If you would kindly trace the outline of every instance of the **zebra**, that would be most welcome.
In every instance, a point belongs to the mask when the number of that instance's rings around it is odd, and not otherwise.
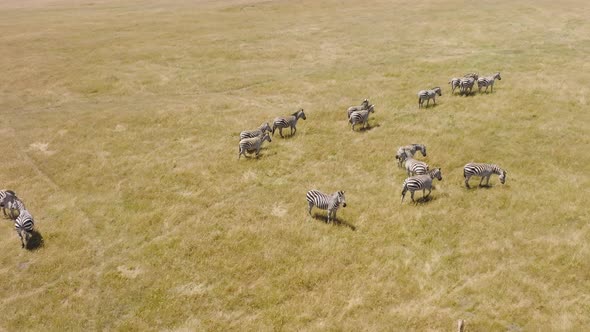
[[[3,210],[4,216],[14,220],[19,215],[15,213],[15,209],[17,213],[25,209],[25,205],[16,195],[13,191],[8,191],[5,196],[0,203]],[[8,213],[5,211],[8,210]]]
[[[423,103],[426,99],[427,103],[426,107],[428,107],[430,99],[432,99],[435,105],[436,103],[435,98],[437,93],[440,96],[442,96],[441,88],[439,87],[435,87],[430,90],[423,90],[419,91],[418,95],[419,97],[418,104],[419,102],[419,108],[423,108]]]
[[[359,111],[368,109],[370,104],[369,100],[367,99],[366,99],[358,106],[352,106],[347,109],[347,118],[350,118],[351,114],[355,111]]]
[[[28,242],[31,237],[34,226],[34,222],[33,218],[29,212],[25,209],[23,209],[18,216],[15,221],[15,229],[21,240],[21,248],[25,248]]]
[[[501,183],[505,184],[507,172],[494,164],[476,163],[469,163],[464,166],[464,172],[465,184],[467,188],[470,188],[469,184],[469,180],[472,176],[476,176],[481,177],[479,186],[482,187],[482,183],[484,179],[487,179],[485,186],[489,186],[489,181],[492,174],[497,174]]]
[[[245,138],[250,138],[257,137],[261,136],[267,132],[269,132],[272,130],[268,122],[261,124],[261,125],[258,129],[254,130],[242,131],[240,134],[240,140],[244,139]]]
[[[403,202],[405,195],[408,190],[411,192],[411,197],[413,202],[415,202],[414,197],[414,192],[418,190],[423,190],[423,199],[429,196],[431,192],[433,179],[437,179],[442,182],[442,176],[440,167],[435,169],[431,170],[426,174],[422,175],[416,175],[408,178],[404,181],[403,185],[401,202]],[[429,193],[425,195],[425,190],[428,189]]]
[[[284,128],[291,127],[291,136],[296,132],[296,125],[299,118],[303,118],[303,120],[306,120],[306,116],[302,108],[290,116],[284,117],[278,117],[274,119],[273,124],[272,131],[273,137],[275,132],[278,127],[280,136],[283,137],[282,130]]]
[[[16,193],[14,191],[10,190],[0,190],[0,209],[1,207],[5,217],[8,217],[8,213],[7,215],[6,210],[8,203],[8,201],[11,200],[11,197],[16,197]]]
[[[324,210],[328,210],[328,223],[330,223],[330,219],[332,216],[332,220],[336,220],[336,213],[341,203],[343,207],[347,206],[345,199],[345,195],[344,191],[340,191],[336,192],[331,195],[325,194],[319,191],[314,189],[307,192],[306,197],[308,204],[309,208],[308,212],[311,217],[311,211],[314,205],[318,208]]]
[[[491,87],[491,92],[493,92],[493,88],[495,79],[501,80],[500,73],[501,72],[498,72],[493,75],[484,77],[481,77],[477,79],[478,86],[478,90],[481,94],[481,88],[485,86],[485,92],[487,92],[488,87]]]
[[[429,169],[429,165],[424,162],[417,160],[410,156],[406,153],[405,152],[402,156],[402,157],[405,161],[405,166],[408,176],[408,177],[414,175],[422,175],[427,173]]]
[[[460,94],[464,94],[467,95],[471,94],[472,89],[474,84],[476,80],[474,77],[465,77],[460,80]]]
[[[363,128],[365,128],[368,124],[369,113],[374,113],[374,105],[370,105],[368,109],[364,110],[356,111],[352,112],[352,113],[349,118],[349,122],[352,126],[352,130],[354,131],[354,126],[361,123],[363,124]]]
[[[265,141],[272,141],[269,133],[265,133],[262,137],[246,138],[241,140],[239,144],[239,153],[238,158],[239,160],[242,154],[246,157],[246,152],[251,153],[256,153],[256,157],[258,157],[261,147],[262,143]]]
[[[404,153],[408,156],[409,156],[413,157],[417,151],[421,152],[423,156],[426,156],[426,146],[422,144],[411,144],[409,145],[403,146],[399,148],[398,149],[396,154],[394,158],[398,160],[398,166],[402,168],[402,165],[405,160],[403,159],[404,155]]]
[[[452,95],[454,93],[455,89],[460,87],[460,84],[461,78],[451,78],[451,80],[447,83],[451,84],[452,91]]]

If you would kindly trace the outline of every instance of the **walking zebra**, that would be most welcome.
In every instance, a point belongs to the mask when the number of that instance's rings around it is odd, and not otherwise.
[[[395,158],[398,160],[398,167],[402,167],[403,162],[405,161],[404,156],[404,155],[413,157],[417,151],[421,152],[423,156],[426,156],[426,146],[422,144],[412,144],[404,146],[398,148]]]
[[[408,190],[411,192],[411,198],[414,203],[414,192],[418,190],[423,190],[423,199],[429,196],[431,192],[433,179],[437,179],[442,182],[442,176],[440,167],[434,169],[429,171],[428,174],[420,175],[413,176],[408,178],[404,181],[403,185],[401,202],[403,202],[405,195]],[[425,190],[429,189],[429,193],[425,195]]]
[[[254,130],[242,131],[240,134],[240,140],[244,139],[245,138],[252,138],[261,136],[267,132],[269,132],[272,130],[268,122],[261,124],[261,125],[258,129]]]
[[[429,169],[429,166],[424,162],[417,160],[412,157],[407,155],[407,153],[403,153],[405,154],[401,157],[405,160],[405,166],[408,176],[417,175],[422,175],[427,173]]]
[[[467,95],[471,94],[473,86],[476,80],[474,77],[465,77],[461,79],[460,84],[460,94],[464,94]]]
[[[506,179],[507,172],[494,164],[474,163],[469,163],[464,166],[464,172],[465,184],[467,188],[470,188],[469,184],[469,180],[472,176],[476,176],[481,177],[479,186],[482,187],[482,183],[484,179],[487,179],[485,186],[489,186],[489,181],[492,174],[497,174],[501,183],[504,184]]]
[[[491,87],[491,92],[493,92],[493,87],[495,79],[501,80],[500,73],[501,72],[498,72],[493,75],[489,76],[481,77],[477,80],[478,86],[478,90],[481,94],[481,88],[485,86],[485,92],[487,92],[488,87]]]
[[[341,203],[343,207],[347,206],[345,199],[344,191],[339,191],[331,195],[325,194],[317,190],[311,190],[307,192],[306,196],[308,203],[309,208],[308,212],[311,217],[311,211],[314,205],[318,208],[322,210],[328,210],[328,223],[330,223],[330,219],[335,220],[336,218],[336,213]]]
[[[436,103],[435,98],[437,93],[440,96],[442,96],[441,88],[439,87],[435,87],[430,90],[420,90],[418,94],[419,98],[418,103],[419,101],[419,108],[423,108],[423,103],[426,99],[427,103],[426,107],[428,107],[430,99],[432,99],[435,106]]]
[[[374,113],[374,105],[370,105],[368,109],[364,110],[356,111],[352,112],[352,113],[349,118],[349,122],[352,126],[352,130],[354,131],[354,126],[361,123],[363,124],[363,128],[365,128],[368,124],[369,113]]]
[[[8,217],[8,214],[6,212],[8,201],[11,200],[11,197],[16,197],[16,195],[14,191],[10,190],[0,190],[0,209],[1,207],[5,217]]]
[[[28,242],[31,237],[34,226],[34,221],[31,215],[27,210],[23,209],[18,216],[15,221],[15,229],[19,236],[21,240],[21,245],[24,249]]]
[[[461,78],[453,78],[447,83],[451,84],[452,92],[453,94],[455,90],[455,89],[460,87],[460,84]]]
[[[262,137],[258,137],[248,138],[242,139],[239,143],[239,153],[238,158],[239,160],[242,154],[246,157],[246,152],[251,153],[256,153],[256,157],[258,157],[261,147],[262,143],[265,141],[272,141],[269,133],[265,133]]]
[[[366,99],[358,106],[352,106],[347,109],[347,118],[350,118],[351,114],[355,111],[365,110],[369,108],[370,103],[368,99]]]
[[[272,131],[273,137],[275,132],[278,127],[280,136],[283,137],[282,130],[284,128],[291,127],[291,136],[296,132],[296,125],[299,118],[303,118],[303,120],[306,120],[306,116],[303,109],[299,109],[298,111],[294,113],[290,116],[284,117],[278,117],[274,119],[273,124]]]

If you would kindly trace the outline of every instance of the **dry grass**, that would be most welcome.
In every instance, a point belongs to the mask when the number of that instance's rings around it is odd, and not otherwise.
[[[406,1],[101,1],[12,1],[0,3],[0,136],[3,159],[2,186],[18,192],[35,217],[44,245],[35,251],[23,251],[9,221],[0,226],[0,330],[452,330],[461,317],[470,331],[509,330],[581,330],[590,326],[590,239],[588,186],[590,170],[587,56],[590,52],[590,7],[583,1],[410,2]],[[397,146],[420,141],[429,147],[427,162],[442,169],[444,180],[436,184],[432,200],[423,204],[399,203],[403,172],[392,159]],[[237,133],[301,108],[307,111],[294,137],[266,143],[259,159],[237,160]],[[348,207],[339,211],[340,225],[332,226],[306,216],[305,192],[313,187],[326,191],[346,190]],[[447,79],[471,71],[503,73],[493,93],[469,97],[450,96]],[[491,189],[464,189],[461,166],[470,161],[494,162],[509,170],[506,186],[493,177]],[[345,109],[367,97],[377,105],[368,130],[354,133],[346,126]],[[442,85],[443,95],[435,108],[417,110],[417,90]]]

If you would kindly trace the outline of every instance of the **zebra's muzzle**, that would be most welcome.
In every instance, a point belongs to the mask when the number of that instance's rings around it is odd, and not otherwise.
[[[343,203],[343,207],[346,207],[348,205],[345,203]]]

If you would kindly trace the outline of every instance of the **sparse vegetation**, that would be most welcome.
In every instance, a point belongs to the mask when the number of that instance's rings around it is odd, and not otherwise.
[[[10,220],[0,224],[0,330],[451,330],[464,318],[469,331],[585,330],[590,324],[590,216],[588,191],[590,168],[588,43],[590,7],[585,1],[343,1],[111,1],[11,0],[0,3],[0,151],[3,157],[0,187],[14,190],[26,201],[44,245],[35,251],[22,250]],[[396,148],[409,143],[426,143],[429,156],[420,159],[442,168],[443,177],[426,203],[398,203],[406,173],[395,164]],[[236,159],[239,133],[303,107],[308,119],[298,123],[297,134],[265,143],[259,158]],[[319,211],[313,221],[307,213],[306,191],[315,188],[328,192],[345,190],[347,207],[338,211],[339,225],[326,225]],[[492,179],[490,188],[465,189],[461,168],[468,162],[498,163],[510,173],[504,186]],[[485,75],[502,72],[492,94],[451,95],[448,80],[475,71]],[[345,110],[367,97],[379,108],[369,119],[370,130],[351,132]],[[417,109],[417,90],[438,85],[444,90],[435,107]]]

